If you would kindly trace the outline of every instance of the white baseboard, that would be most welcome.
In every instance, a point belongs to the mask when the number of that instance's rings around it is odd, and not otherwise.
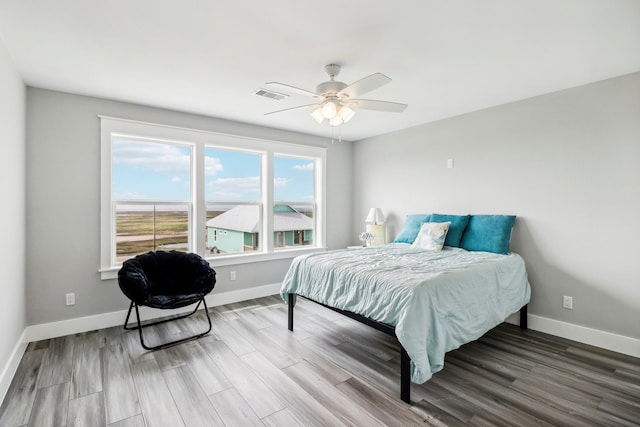
[[[12,380],[16,372],[23,355],[27,347],[28,344],[26,328],[21,335],[0,375],[0,403],[3,402]]]
[[[30,326],[26,327],[26,342],[30,342],[110,327],[123,325],[127,313],[127,309],[116,312],[112,312],[55,322]],[[207,306],[212,307],[272,295],[279,294],[281,283],[262,286],[220,293],[209,294],[206,298]],[[170,315],[183,313],[193,310],[192,306],[174,310],[160,310],[143,307],[139,310],[142,321]],[[136,319],[133,314],[131,320]]]
[[[635,357],[640,358],[640,339],[633,338],[590,328],[560,321],[539,316],[528,314],[528,327],[534,330],[550,334],[556,336],[591,345]]]

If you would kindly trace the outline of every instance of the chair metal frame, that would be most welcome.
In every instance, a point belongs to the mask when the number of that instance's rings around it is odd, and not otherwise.
[[[187,314],[176,317],[171,317],[154,322],[145,324],[141,324],[138,305],[132,300],[129,308],[124,325],[124,330],[138,330],[142,347],[148,350],[154,351],[197,339],[209,333],[212,328],[212,324],[205,298],[199,300],[194,310]],[[204,305],[204,309],[208,322],[208,329],[204,332],[194,335],[176,340],[150,347],[145,344],[142,329],[147,327],[164,323],[189,317],[196,313],[196,312],[202,303]],[[131,311],[135,307],[137,326],[128,327]]]

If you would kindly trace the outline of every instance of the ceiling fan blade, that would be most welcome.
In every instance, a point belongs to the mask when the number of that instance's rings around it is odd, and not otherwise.
[[[344,103],[351,108],[357,108],[373,110],[387,112],[402,112],[409,106],[406,104],[392,102],[375,100],[353,99]]]
[[[379,73],[375,73],[353,83],[340,91],[337,95],[338,97],[345,96],[351,98],[353,98],[378,88],[390,82],[392,80],[383,74]]]
[[[269,85],[274,86],[286,91],[295,93],[300,94],[306,96],[317,97],[317,94],[313,92],[285,84],[277,82],[268,82],[265,84]]]
[[[319,104],[307,104],[309,105],[305,105],[288,108],[271,112],[265,113],[265,115],[269,115],[273,114],[278,113],[289,111],[306,108],[311,107],[318,107],[321,105]]]

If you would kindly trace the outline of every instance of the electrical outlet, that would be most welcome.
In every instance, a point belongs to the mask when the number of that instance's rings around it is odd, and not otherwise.
[[[235,281],[236,279],[236,273],[235,271],[231,271],[230,274],[230,279],[231,281]]]
[[[573,309],[573,298],[570,296],[563,296],[563,308],[571,310]]]
[[[66,296],[66,305],[68,306],[75,305],[75,293],[67,293]]]

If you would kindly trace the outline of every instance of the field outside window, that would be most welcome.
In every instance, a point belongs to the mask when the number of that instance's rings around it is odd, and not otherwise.
[[[189,243],[189,229],[190,217],[188,204],[175,204],[149,203],[145,204],[120,202],[115,204],[116,236],[116,262],[120,263],[136,255],[150,251],[163,250],[174,250],[186,252],[190,250]]]

